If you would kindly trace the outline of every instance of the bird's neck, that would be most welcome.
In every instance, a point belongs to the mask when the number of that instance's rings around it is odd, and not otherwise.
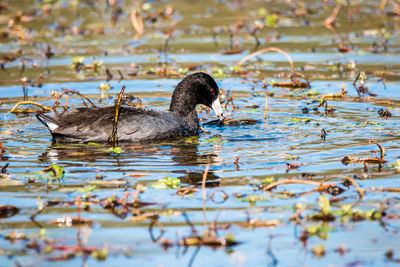
[[[176,94],[176,89],[171,99],[171,102],[169,111],[186,122],[191,130],[192,133],[198,131],[199,127],[199,121],[195,107],[196,107],[196,103],[194,99],[187,98],[185,94]]]
[[[192,112],[191,112],[185,117],[183,119],[188,125],[190,129],[191,133],[197,133],[199,129],[199,121],[197,113],[195,109],[193,109]]]
[[[197,132],[199,128],[199,121],[197,113],[195,107],[195,105],[189,105],[191,104],[179,106],[174,105],[173,106],[171,101],[170,113],[171,111],[172,113],[186,122],[191,130],[191,132]]]
[[[194,116],[190,113],[195,112],[195,107],[197,103],[196,99],[190,94],[183,92],[185,91],[185,87],[181,82],[176,88],[171,98],[170,108],[169,110],[176,115],[182,118],[184,118],[188,116]]]

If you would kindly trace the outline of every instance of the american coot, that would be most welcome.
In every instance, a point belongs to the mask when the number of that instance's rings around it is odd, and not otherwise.
[[[214,79],[209,75],[203,72],[199,72],[187,76],[177,85],[173,93],[169,111],[161,111],[144,108],[121,106],[118,124],[118,141],[135,142],[165,139],[173,137],[184,136],[189,136],[198,134],[199,126],[199,122],[195,107],[199,104],[203,104],[213,109],[222,123],[224,119],[219,99],[219,89]],[[77,108],[69,110],[59,115],[52,117],[42,114],[37,114],[37,117],[50,131],[54,140],[58,142],[107,142],[113,130],[113,121],[115,114],[115,106],[107,107],[85,108]]]

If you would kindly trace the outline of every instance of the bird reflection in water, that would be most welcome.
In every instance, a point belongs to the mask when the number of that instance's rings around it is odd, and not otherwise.
[[[213,165],[219,165],[221,161],[219,155],[221,151],[221,145],[213,145],[213,151],[210,153],[199,153],[199,143],[185,143],[183,139],[178,139],[173,141],[143,144],[136,144],[120,143],[119,146],[123,152],[119,154],[112,153],[107,145],[91,144],[52,144],[40,157],[40,161],[47,164],[67,165],[69,167],[75,167],[75,171],[79,171],[80,167],[85,168],[86,172],[88,166],[107,172],[111,172],[120,171],[124,173],[149,173],[161,171],[167,173],[174,173],[179,175],[177,178],[184,184],[197,186],[201,184],[204,172],[204,165],[208,164]],[[206,187],[216,187],[220,185],[221,180],[214,171],[207,172]]]

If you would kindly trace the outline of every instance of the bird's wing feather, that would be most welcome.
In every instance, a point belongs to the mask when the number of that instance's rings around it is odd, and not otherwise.
[[[138,141],[168,138],[174,136],[181,136],[193,134],[188,132],[187,128],[184,121],[167,111],[159,111],[147,109],[131,107],[121,107],[118,124],[118,140],[123,141]],[[85,142],[104,142],[108,140],[112,132],[115,113],[115,107],[104,107],[100,108],[84,108],[72,109],[60,115],[55,118],[59,127],[52,131],[53,136],[63,139],[68,139]]]

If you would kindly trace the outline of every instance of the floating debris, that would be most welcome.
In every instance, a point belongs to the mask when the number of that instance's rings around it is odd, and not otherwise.
[[[391,112],[387,109],[379,109],[378,112],[379,116],[385,119],[391,118],[392,116]]]
[[[379,148],[381,153],[381,157],[380,158],[368,157],[363,157],[355,158],[351,156],[346,156],[341,160],[342,164],[347,165],[351,163],[362,163],[364,166],[364,171],[367,172],[368,170],[367,165],[378,165],[380,169],[386,162],[384,158],[385,156],[385,151],[383,146],[382,146],[374,140],[370,139],[370,143],[375,143]]]
[[[11,217],[19,213],[20,209],[17,207],[13,205],[0,205],[0,219],[10,218]]]

